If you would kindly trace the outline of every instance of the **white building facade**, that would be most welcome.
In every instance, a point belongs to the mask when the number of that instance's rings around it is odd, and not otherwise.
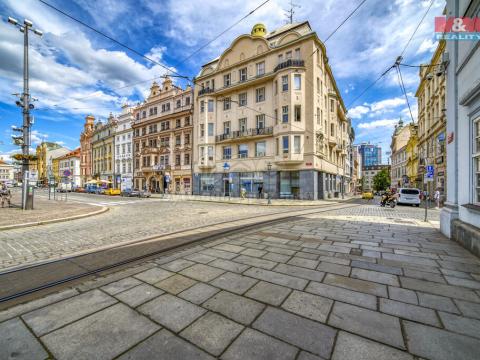
[[[73,188],[80,187],[81,185],[80,160],[80,148],[79,148],[59,158],[59,176],[67,182],[71,183]]]
[[[441,214],[441,231],[447,236],[455,240],[474,253],[480,256],[480,70],[480,41],[463,41],[447,40],[447,53],[444,57],[447,81],[447,199]],[[480,0],[447,0],[446,17],[480,17]]]
[[[133,158],[132,154],[133,140],[133,131],[131,127],[132,121],[134,120],[132,107],[131,109],[128,105],[123,105],[121,114],[118,116],[118,120],[115,137],[115,156],[116,178],[117,188],[120,188],[122,191],[133,188]]]

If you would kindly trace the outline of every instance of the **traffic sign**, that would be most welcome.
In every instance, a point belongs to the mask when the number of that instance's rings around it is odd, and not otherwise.
[[[433,179],[434,175],[434,166],[432,165],[427,165],[426,168],[426,177],[429,178]]]
[[[223,166],[224,170],[227,171],[230,169],[230,166],[226,161]]]
[[[71,174],[70,170],[66,169],[67,170],[64,170],[63,174],[65,177],[69,177]]]

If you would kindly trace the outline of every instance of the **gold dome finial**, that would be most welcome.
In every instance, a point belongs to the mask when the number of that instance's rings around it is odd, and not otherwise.
[[[253,25],[253,27],[251,33],[252,36],[264,37],[266,34],[266,28],[264,24],[260,23]]]

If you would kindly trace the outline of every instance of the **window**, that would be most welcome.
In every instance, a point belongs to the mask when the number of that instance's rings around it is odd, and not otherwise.
[[[175,159],[175,164],[176,166],[180,166],[181,164],[181,158],[180,154],[176,154]]]
[[[175,140],[175,145],[180,146],[181,144],[181,135],[176,135]]]
[[[176,107],[179,108],[181,107],[181,100],[177,100],[176,103]]]
[[[239,106],[246,106],[247,104],[247,93],[242,93],[238,95],[239,97]]]
[[[261,114],[256,116],[256,128],[259,129],[264,129],[265,127],[265,115],[263,114]]]
[[[214,110],[214,100],[208,100],[208,112],[213,112]]]
[[[299,122],[301,121],[301,105],[295,105],[294,110],[294,121]]]
[[[200,111],[202,114],[205,110],[205,103],[202,99],[202,101],[200,101]]]
[[[204,137],[205,135],[205,128],[204,124],[200,124],[200,137]]]
[[[239,119],[239,129],[241,133],[245,133],[247,130],[247,119],[245,118],[241,118],[243,119]]]
[[[278,64],[282,63],[283,61],[283,54],[279,54],[278,57]]]
[[[153,114],[156,115],[157,115],[157,107],[154,107],[153,110]]]
[[[261,62],[256,64],[256,72],[257,76],[260,76],[265,74],[265,62]]]
[[[256,89],[256,103],[265,101],[265,87],[260,88]]]
[[[298,49],[295,49],[295,59],[296,59],[300,60],[301,58],[300,48],[296,48]]]
[[[176,128],[180,128],[181,126],[181,119],[176,119]]]
[[[224,82],[224,87],[230,86],[231,84],[231,74],[229,73],[230,74],[226,74],[223,76]]]
[[[228,135],[230,134],[231,121],[227,121],[223,123],[223,134]]]
[[[230,97],[226,97],[225,99],[224,97],[223,104],[223,109],[226,110],[230,110],[231,108],[231,99]]]
[[[474,197],[473,202],[476,204],[480,204],[480,118],[473,122],[474,128],[474,146],[473,144],[474,150],[473,158],[474,184]]]
[[[238,145],[238,157],[241,158],[247,158],[248,156],[248,145],[246,144],[242,144]]]
[[[231,159],[231,147],[229,146],[224,146],[223,149],[223,159]]]
[[[266,155],[266,142],[264,141],[260,142],[257,142],[255,145],[255,156],[258,157],[262,157]]]
[[[284,75],[286,76],[282,76],[282,90],[283,92],[288,91],[288,75]]]
[[[185,105],[190,105],[190,97],[186,97]]]
[[[131,151],[131,145],[129,142],[127,145],[127,153],[129,153],[130,155]]]
[[[330,130],[331,136],[334,136],[335,128],[334,124],[332,123],[331,122]]]
[[[287,118],[289,117],[288,110],[288,106],[282,106],[282,123],[288,123],[289,119]]]
[[[320,125],[321,125],[321,120],[322,122],[321,115],[321,111],[319,107],[316,108],[317,112],[317,124]]]
[[[320,79],[318,76],[316,80],[317,80],[317,93],[320,93],[320,87],[321,89],[320,83]]]
[[[200,187],[202,191],[212,191],[214,188],[215,179],[214,178],[214,174],[200,174]]]
[[[208,156],[208,160],[212,161],[213,159],[213,146],[208,146],[207,151]]]
[[[275,123],[277,124],[279,123],[278,114],[278,110],[276,109],[275,108],[274,113]]]
[[[301,137],[297,135],[295,135],[294,138],[294,150],[293,148],[294,154],[300,154],[301,152]]]
[[[116,145],[116,154],[120,154],[120,145]]]
[[[184,165],[190,165],[190,154],[186,153],[188,154],[184,154]]]
[[[334,112],[335,108],[335,102],[332,98],[330,101],[330,111],[333,112]]]
[[[126,146],[126,144],[122,144],[122,154],[125,154]]]
[[[185,126],[189,126],[190,124],[190,118],[188,115],[186,118],[185,116],[184,125]]]
[[[188,133],[186,134],[184,134],[184,143],[185,145],[190,144],[190,134]]]
[[[276,138],[276,155],[279,155],[279,138]]]
[[[146,118],[146,111],[142,111],[142,118]]]
[[[208,136],[213,136],[214,134],[214,123],[208,123]]]
[[[292,57],[292,51],[287,51],[286,54],[286,59],[291,59]]]
[[[294,90],[301,90],[301,74],[294,74]]]
[[[242,82],[243,82],[247,80],[247,68],[243,68],[239,70],[239,81]]]
[[[282,136],[282,150],[283,154],[288,154],[289,152],[289,136]]]

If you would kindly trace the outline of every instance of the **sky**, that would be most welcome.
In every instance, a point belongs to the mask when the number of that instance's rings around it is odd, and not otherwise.
[[[263,22],[269,31],[286,24],[285,10],[289,8],[290,0],[272,0],[193,56],[191,54],[261,4],[265,0],[69,0],[45,0],[54,6],[164,65],[154,64],[90,30],[36,0],[0,0],[0,155],[7,156],[18,151],[11,141],[11,125],[22,125],[21,111],[15,104],[15,93],[21,93],[23,84],[23,35],[7,21],[8,15],[22,21],[25,17],[44,33],[43,37],[30,35],[30,93],[38,100],[34,102],[32,137],[32,148],[44,140],[56,142],[72,149],[78,147],[85,116],[92,113],[97,119],[105,120],[111,112],[118,115],[122,104],[127,103],[133,105],[144,99],[153,79],[170,71],[191,77],[195,76],[203,64],[220,55],[238,35],[249,33],[254,23]],[[388,67],[392,65],[407,43],[432,0],[368,0],[326,43],[327,53],[336,81],[356,132],[356,143],[367,142],[381,145],[385,163],[393,129],[400,117],[406,122],[411,122],[411,117],[395,71],[391,71],[357,101],[351,102]],[[357,0],[296,0],[294,22],[308,21],[321,40],[325,39],[361,1]],[[433,0],[433,5],[406,50],[403,63],[416,65],[429,62],[437,44],[434,38],[434,16],[441,16],[446,0]],[[403,78],[415,121],[417,116],[417,102],[414,96],[419,83],[418,68],[401,67]],[[186,85],[180,80],[175,80],[180,87]]]

